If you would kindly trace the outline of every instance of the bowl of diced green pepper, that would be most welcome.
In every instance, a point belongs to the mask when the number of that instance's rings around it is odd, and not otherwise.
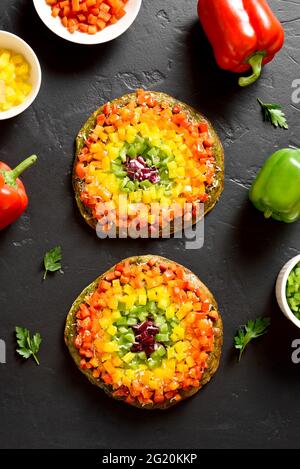
[[[285,264],[279,274],[276,285],[276,296],[280,308],[287,318],[291,320],[300,329],[300,255],[297,255]]]

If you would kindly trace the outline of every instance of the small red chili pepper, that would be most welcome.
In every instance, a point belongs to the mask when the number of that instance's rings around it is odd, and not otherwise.
[[[37,156],[33,155],[28,158],[19,164],[13,171],[7,164],[0,162],[0,231],[18,219],[28,206],[28,198],[23,184],[19,177],[23,172],[37,161]]]
[[[252,84],[260,77],[263,66],[272,60],[277,52],[282,48],[284,41],[284,30],[281,24],[274,14],[266,0],[198,0],[198,14],[204,30],[213,47],[217,63],[223,69],[238,73],[242,73],[253,68],[253,73],[248,77],[240,78],[239,82],[240,86],[246,86]]]

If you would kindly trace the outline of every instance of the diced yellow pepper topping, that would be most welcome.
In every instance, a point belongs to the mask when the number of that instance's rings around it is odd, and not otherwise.
[[[5,49],[0,49],[0,112],[5,111],[24,102],[26,98],[30,93],[32,89],[30,82],[30,67],[23,56],[21,55]]]
[[[133,359],[135,355],[135,354],[131,352],[128,352],[127,354],[122,357],[122,359],[125,363],[129,364]]]
[[[114,342],[109,342],[103,345],[103,350],[105,353],[109,353],[116,352],[119,350],[118,344]]]

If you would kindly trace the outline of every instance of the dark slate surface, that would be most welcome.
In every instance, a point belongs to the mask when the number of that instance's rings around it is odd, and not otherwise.
[[[1,159],[13,165],[35,151],[39,156],[39,164],[24,177],[30,197],[30,208],[20,221],[0,234],[0,337],[7,342],[7,365],[0,365],[0,445],[4,448],[160,448],[299,447],[300,417],[299,405],[300,385],[300,366],[291,363],[291,341],[300,337],[300,332],[283,317],[276,304],[273,291],[276,276],[284,262],[299,252],[299,223],[291,226],[265,220],[247,202],[247,190],[254,176],[266,157],[278,148],[288,145],[300,146],[299,105],[292,104],[292,81],[300,77],[300,1],[269,1],[286,27],[286,43],[283,51],[265,71],[259,83],[245,90],[239,89],[234,76],[217,68],[197,22],[194,0],[145,0],[138,19],[128,32],[110,44],[88,48],[65,42],[53,35],[39,20],[29,0],[2,0],[0,7],[0,28],[16,33],[29,42],[38,54],[43,70],[43,85],[38,99],[26,113],[10,121],[0,123]],[[81,219],[74,203],[71,182],[74,136],[88,115],[103,101],[131,91],[140,86],[167,92],[198,108],[211,119],[220,133],[226,152],[226,188],[220,203],[206,219],[204,248],[198,251],[186,251],[182,240],[154,241],[100,241]],[[221,367],[213,382],[194,398],[164,413],[146,413],[115,402],[90,385],[74,366],[63,343],[63,329],[66,313],[78,293],[99,274],[123,257],[151,252],[163,255],[187,265],[211,288],[219,302],[225,324],[225,344]],[[236,363],[232,350],[232,339],[237,327],[248,319],[263,314],[271,315],[273,322],[270,334],[249,349],[240,365]],[[13,331],[16,323],[42,332],[44,341],[40,356],[42,364],[38,369],[33,362],[23,362],[15,356]],[[290,123],[290,131],[276,130],[262,120],[256,100],[258,96],[263,99],[283,103]],[[57,244],[62,244],[64,256],[64,275],[58,274],[42,283],[41,260],[45,251]]]

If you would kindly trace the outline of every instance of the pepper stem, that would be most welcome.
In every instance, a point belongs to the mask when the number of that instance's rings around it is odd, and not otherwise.
[[[16,186],[16,179],[27,169],[33,165],[37,161],[37,157],[36,155],[32,155],[23,161],[16,167],[13,170],[9,171],[4,171],[3,174],[5,181],[5,183],[11,186]]]
[[[37,156],[35,155],[33,155],[27,158],[23,161],[15,168],[11,171],[12,174],[15,179],[16,179],[27,169],[31,166],[37,161]]]
[[[271,217],[273,213],[274,212],[270,209],[266,209],[264,213],[265,218],[267,219],[271,218]]]
[[[245,87],[255,83],[260,76],[262,71],[262,63],[265,56],[265,52],[258,52],[253,55],[249,58],[247,62],[251,65],[253,72],[249,77],[241,77],[239,80],[239,84],[241,87]]]

